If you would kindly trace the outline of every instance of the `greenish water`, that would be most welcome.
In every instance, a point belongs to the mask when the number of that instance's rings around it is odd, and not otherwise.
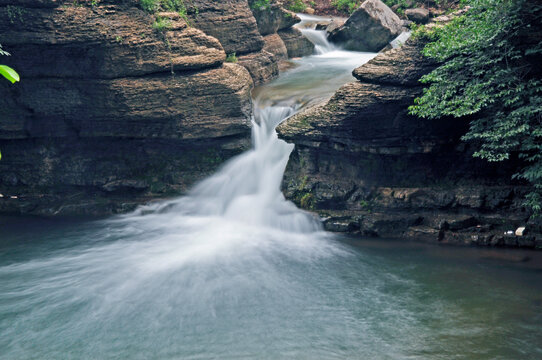
[[[119,218],[105,221],[72,223],[24,218],[2,218],[0,222],[0,358],[5,359],[287,359],[540,359],[542,355],[542,260],[539,253],[531,252],[431,246],[382,240],[363,240],[340,237],[317,231],[308,235],[240,225],[214,218],[197,218],[180,215],[168,218],[165,227],[152,224],[160,215],[143,215],[138,219]],[[141,220],[146,216],[157,216],[152,220]]]

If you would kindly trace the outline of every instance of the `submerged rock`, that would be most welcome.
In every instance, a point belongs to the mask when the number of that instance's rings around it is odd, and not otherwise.
[[[366,0],[349,18],[342,26],[331,31],[329,37],[330,40],[341,45],[348,50],[361,51],[378,52],[383,48],[392,40],[401,33],[402,23],[401,19],[385,4],[379,0]]]

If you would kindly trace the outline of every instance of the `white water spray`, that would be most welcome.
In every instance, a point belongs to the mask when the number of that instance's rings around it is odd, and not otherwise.
[[[300,210],[291,202],[286,200],[281,191],[281,184],[284,172],[294,145],[279,139],[275,130],[276,126],[295,111],[293,107],[279,106],[270,106],[255,112],[257,120],[252,122],[253,127],[252,132],[253,148],[227,162],[217,173],[198,184],[187,196],[167,202],[141,207],[135,214],[154,212],[175,212],[200,216],[217,216],[235,222],[241,222],[249,225],[270,227],[288,232],[300,232],[304,233],[322,230],[319,222],[313,215]]]

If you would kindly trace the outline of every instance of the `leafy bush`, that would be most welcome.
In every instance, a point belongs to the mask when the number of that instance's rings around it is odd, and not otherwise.
[[[184,0],[140,0],[140,5],[142,9],[150,13],[154,13],[158,11],[167,11],[178,12],[182,17],[186,19],[187,9]]]
[[[303,12],[307,7],[307,5],[301,0],[289,0],[284,3],[284,4],[287,9],[294,12]]]
[[[333,0],[331,4],[339,10],[339,11],[343,11],[349,14],[353,13],[361,4],[364,0]]]
[[[238,59],[236,56],[236,53],[235,52],[231,54],[228,54],[225,60],[226,62],[237,63]]]
[[[163,32],[171,28],[171,21],[168,19],[157,17],[154,23],[153,24],[153,29],[154,29],[160,32]]]
[[[534,184],[536,190],[527,197],[528,204],[536,214],[541,211],[542,195],[542,70],[540,65],[542,61],[542,3],[523,0],[467,0],[471,8],[465,15],[455,19],[445,27],[436,29],[430,35],[433,40],[424,48],[424,55],[440,61],[443,65],[421,79],[422,83],[429,84],[421,97],[415,100],[415,105],[410,107],[410,112],[421,117],[432,119],[448,116],[454,117],[475,116],[468,132],[462,139],[475,143],[478,149],[473,156],[492,161],[502,161],[508,159],[513,151],[525,160],[525,166],[515,177],[522,178]]]

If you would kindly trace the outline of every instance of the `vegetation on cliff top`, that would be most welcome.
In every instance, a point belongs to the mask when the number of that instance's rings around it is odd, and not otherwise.
[[[298,0],[283,0],[281,3],[282,6],[287,9],[294,12],[303,12],[309,6],[306,4],[311,4],[314,2],[310,1]],[[264,10],[269,9],[272,3],[276,2],[272,0],[249,0],[249,5],[251,9],[258,10]]]
[[[516,152],[525,162],[525,167],[515,176],[533,183],[536,190],[528,196],[528,204],[536,214],[542,211],[542,73],[540,63],[542,56],[542,3],[523,0],[466,0],[471,7],[463,16],[456,18],[444,27],[435,29],[427,34],[431,41],[424,49],[424,54],[439,61],[442,65],[420,80],[429,85],[410,108],[410,112],[421,117],[433,119],[447,116],[456,117],[473,116],[470,129],[463,139],[474,143],[479,147],[474,156],[491,161],[504,161]]]
[[[442,0],[424,1],[402,0],[381,0],[390,7],[395,7],[395,9],[398,14],[402,14],[405,9],[411,8],[420,7],[429,3],[437,7],[446,7],[458,1],[456,0]],[[349,14],[353,13],[365,0],[332,0],[331,2],[334,7],[343,12]]]

